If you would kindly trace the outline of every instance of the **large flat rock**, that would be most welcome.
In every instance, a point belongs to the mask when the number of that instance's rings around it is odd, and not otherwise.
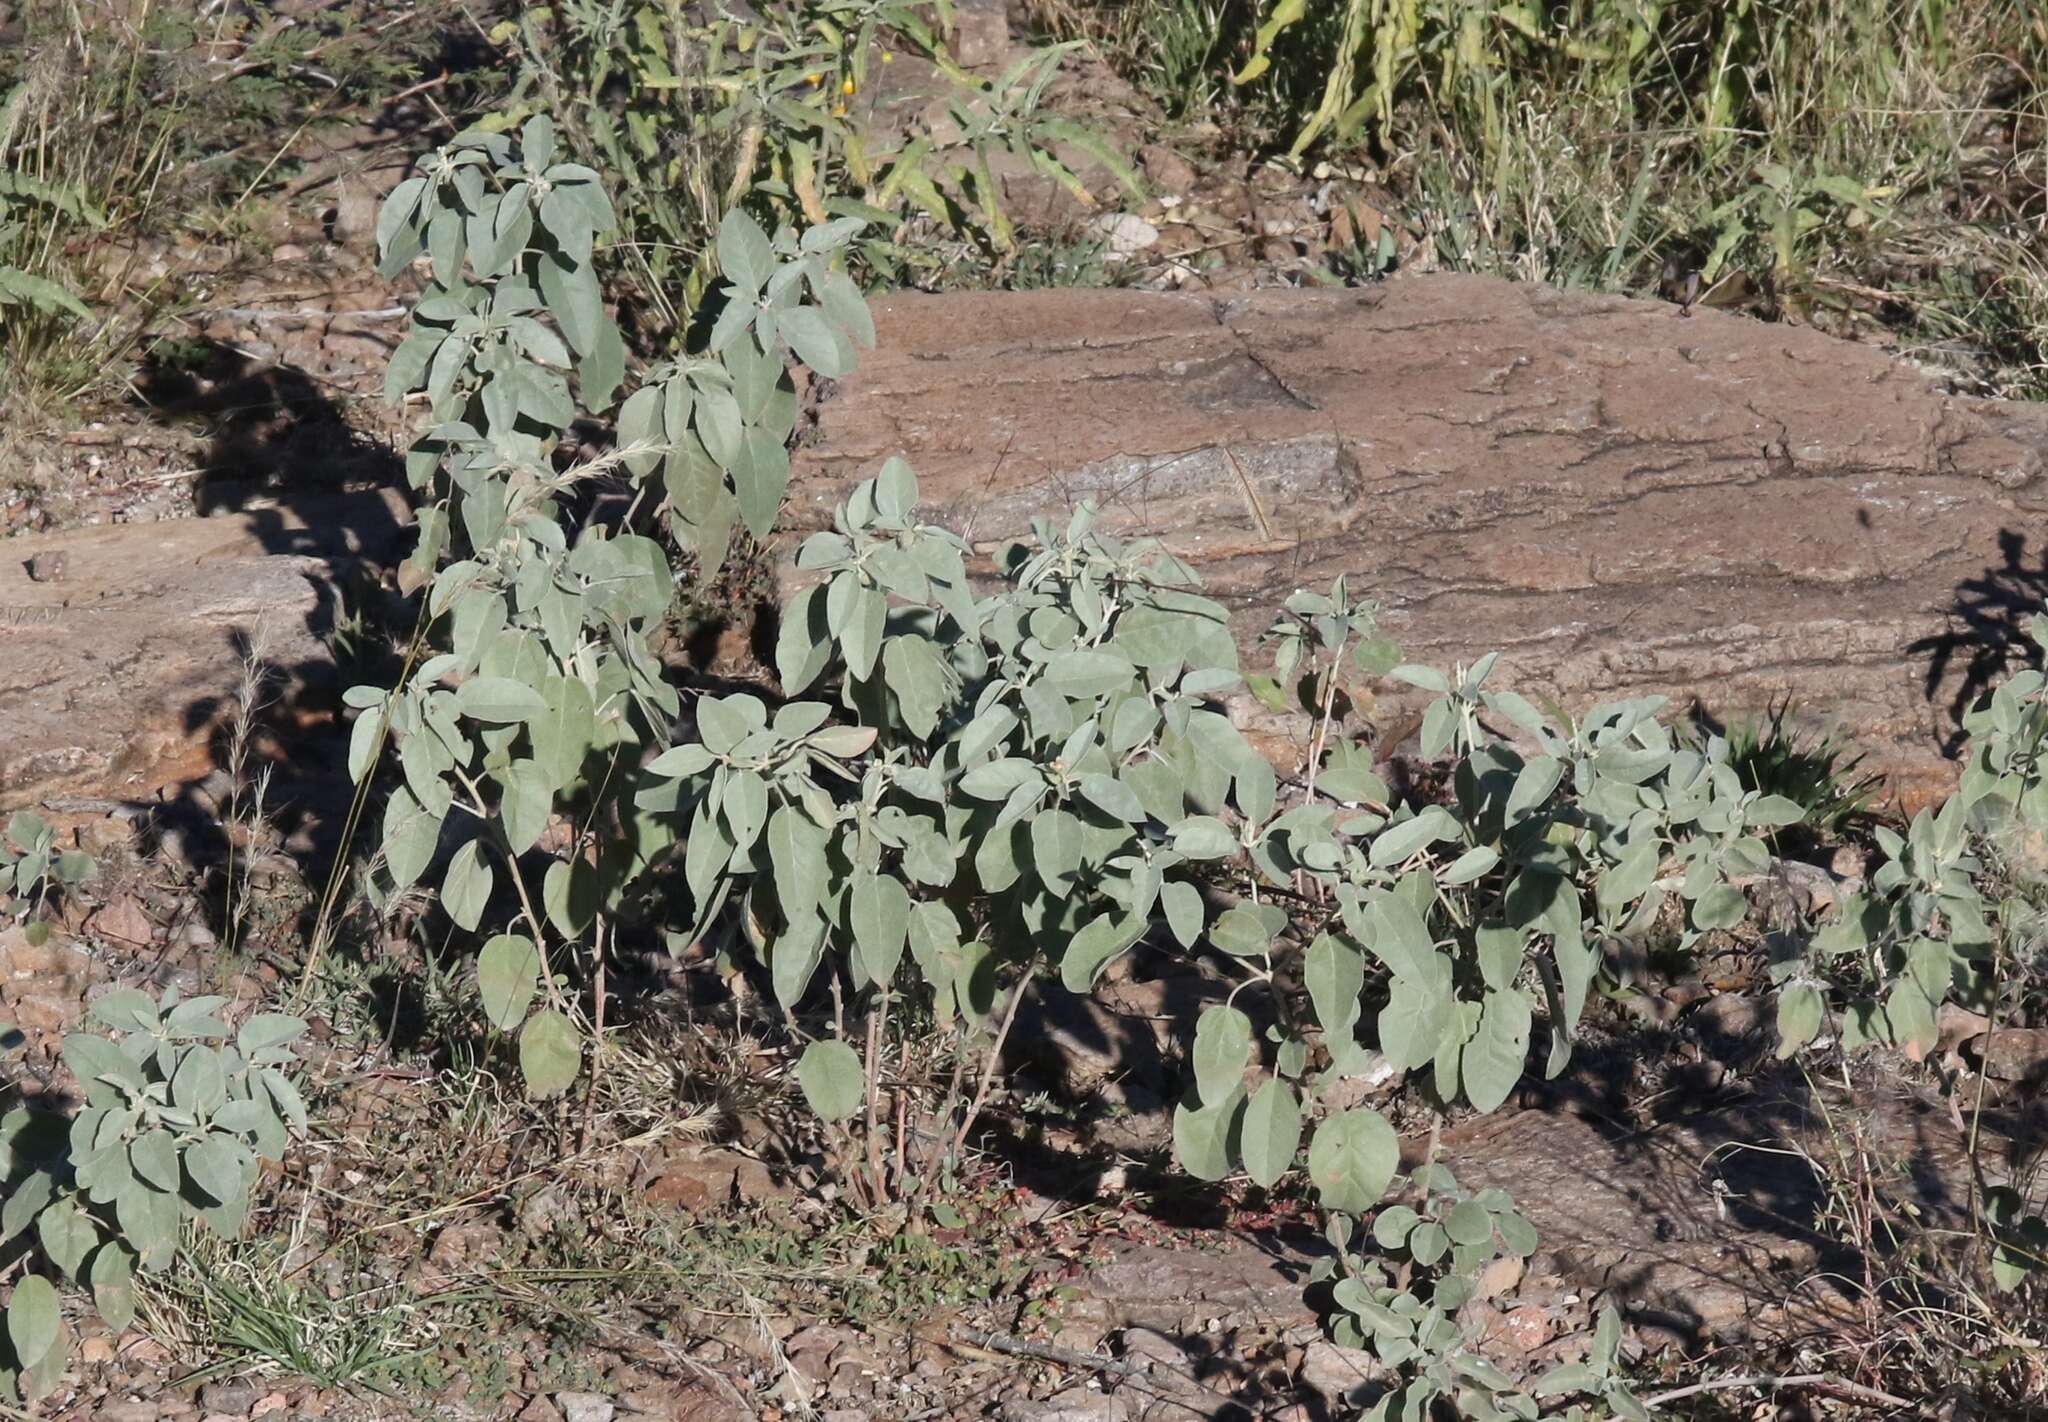
[[[71,795],[141,802],[208,774],[216,764],[215,736],[234,707],[246,657],[259,655],[268,672],[270,696],[331,675],[337,576],[344,561],[389,544],[401,518],[402,504],[367,494],[287,511],[273,508],[215,517],[77,528],[54,534],[0,541],[0,811]]]
[[[1097,501],[1112,532],[1159,537],[1232,606],[1247,650],[1287,593],[1347,573],[1414,659],[1446,664],[1502,650],[1502,681],[1570,704],[1660,691],[1721,718],[1792,694],[1808,713],[1842,722],[1869,746],[1909,803],[1947,784],[1959,705],[2024,645],[2024,617],[2048,595],[2042,516],[2048,513],[2048,409],[1948,396],[1920,371],[1876,349],[1714,312],[1460,276],[1431,274],[1341,293],[1260,292],[1229,299],[1113,291],[901,295],[878,302],[879,349],[822,398],[792,486],[796,523],[818,527],[850,483],[899,450],[918,468],[930,517],[989,547],[1026,531],[1030,517]],[[1395,698],[1374,713],[1388,727],[1411,709]]]

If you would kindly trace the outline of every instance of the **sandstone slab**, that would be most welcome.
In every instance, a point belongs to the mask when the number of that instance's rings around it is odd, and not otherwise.
[[[1275,1248],[1266,1248],[1239,1236],[1220,1234],[1201,1240],[1199,1248],[1192,1239],[1172,1248],[1151,1244],[1131,1244],[1092,1268],[1082,1285],[1084,1293],[1105,1302],[1118,1323],[1178,1334],[1247,1327],[1279,1331],[1313,1322],[1316,1315],[1302,1297],[1312,1260]]]
[[[1721,1172],[1707,1164],[1711,1146],[1682,1131],[1631,1141],[1614,1141],[1577,1116],[1526,1112],[1450,1134],[1445,1159],[1466,1188],[1508,1188],[1540,1236],[1538,1266],[1580,1288],[1608,1294],[1640,1326],[1658,1327],[1688,1343],[1781,1326],[1802,1282],[1820,1259],[1821,1243],[1810,1227],[1816,1183],[1804,1172],[1771,1172],[1752,1198],[1731,1200]],[[1770,1157],[1740,1154],[1737,1166],[1762,1168]]]
[[[1232,607],[1247,652],[1288,592],[1347,574],[1415,660],[1446,664],[1503,651],[1499,683],[1580,704],[1656,692],[1724,718],[1785,696],[1856,733],[1909,802],[1947,784],[1960,706],[2025,652],[2024,618],[2048,597],[2042,530],[2048,510],[2048,409],[1957,397],[1882,350],[1720,313],[1457,275],[1424,275],[1346,292],[1259,291],[1236,297],[1082,290],[889,297],[878,304],[879,345],[852,377],[818,393],[814,436],[799,458],[791,492],[798,527],[820,527],[851,482],[899,451],[919,470],[928,516],[987,549],[1092,499],[1110,532],[1163,539]],[[1414,706],[1395,697],[1375,708],[1382,729],[1400,725]]]
[[[0,542],[0,809],[71,795],[137,802],[206,776],[216,763],[213,741],[234,704],[246,657],[256,654],[270,670],[273,695],[333,674],[328,638],[337,616],[337,587],[347,561],[387,549],[400,525],[402,505],[366,495],[288,511],[270,508],[210,518],[87,527]],[[62,575],[38,581],[30,569],[51,567],[54,553]]]

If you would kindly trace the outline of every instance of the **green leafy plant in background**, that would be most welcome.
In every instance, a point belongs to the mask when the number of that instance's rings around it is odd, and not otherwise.
[[[1679,217],[1650,192],[1652,164],[1678,161],[1674,152],[1629,156],[1639,175],[1601,224],[1608,248],[1596,275],[1611,282],[1653,249],[1698,246],[1695,278],[1710,287],[1736,264],[1747,264],[1789,292],[1812,273],[1821,250],[1872,233],[1888,216],[1882,202],[1896,191],[1871,175],[1859,177],[1811,142],[1801,126],[1813,117],[1787,107],[1770,76],[1802,42],[1785,28],[1818,23],[1763,4],[1685,7],[1625,5],[1589,0],[1548,11],[1513,0],[1427,0],[1420,5],[1347,0],[1335,43],[1287,43],[1312,17],[1300,0],[1280,0],[1252,38],[1252,56],[1231,78],[1236,86],[1264,83],[1316,93],[1312,102],[1287,111],[1296,126],[1287,153],[1297,159],[1319,145],[1342,147],[1373,137],[1386,148],[1415,120],[1406,109],[1430,112],[1427,142],[1499,200],[1533,181],[1523,219],[1547,236],[1562,236],[1554,212],[1538,212],[1556,181],[1514,170],[1550,146],[1547,136],[1518,132],[1531,122],[1523,91],[1539,87],[1613,116],[1613,133],[1675,132],[1697,162],[1727,170],[1716,197]],[[1860,12],[1838,18],[1843,28],[1861,35],[1890,25]],[[1896,22],[1908,32],[1934,20],[1930,15]],[[1576,272],[1531,274],[1594,278],[1590,265]],[[1501,224],[1509,214],[1495,211],[1484,224]]]
[[[123,988],[96,1001],[92,1013],[106,1032],[75,1032],[64,1037],[63,1056],[85,1099],[71,1119],[18,1106],[0,1118],[0,1164],[9,1192],[0,1212],[0,1241],[25,1241],[59,1276],[88,1289],[99,1316],[117,1331],[133,1320],[136,1272],[164,1269],[176,1255],[186,1222],[196,1220],[228,1236],[242,1230],[261,1160],[281,1160],[293,1132],[306,1127],[306,1109],[291,1076],[304,1021],[279,1014],[256,1014],[233,1031],[220,1016],[224,997],[180,998],[174,989],[160,998]],[[57,1294],[43,1274],[26,1273],[16,1282],[5,1309],[4,1350],[0,1350],[0,1393],[31,1400],[52,1389],[68,1361]]]
[[[252,199],[289,176],[307,138],[328,118],[418,80],[423,60],[442,48],[447,12],[430,4],[397,14],[365,0],[343,0],[285,17],[259,8],[65,3],[60,0],[24,0],[7,8],[8,42],[0,47],[0,400],[15,426],[99,393],[124,397],[129,354],[149,339],[164,309],[182,300],[190,253],[167,274],[148,275],[144,243],[183,236],[173,249],[194,249],[230,234],[249,237]],[[443,104],[459,103],[460,80],[440,89]]]
[[[1346,145],[1376,126],[1383,140],[1394,123],[1396,105],[1423,88],[1460,123],[1497,139],[1507,118],[1503,79],[1517,66],[1568,67],[1597,95],[1623,98],[1656,92],[1647,82],[1668,64],[1687,63],[1693,121],[1716,152],[1737,143],[1742,127],[1773,103],[1766,70],[1759,68],[1784,17],[1767,4],[1734,4],[1692,8],[1626,5],[1590,0],[1545,9],[1511,0],[1428,0],[1400,5],[1386,0],[1347,0],[1324,15],[1300,0],[1276,0],[1249,39],[1250,55],[1231,77],[1233,85],[1304,79],[1315,103],[1301,116],[1287,152],[1297,158],[1321,142]],[[1336,43],[1297,47],[1288,43],[1320,22],[1336,28]],[[1941,25],[1940,7],[1916,7],[1904,24],[1912,31]],[[1281,72],[1296,65],[1309,69],[1303,77]]]
[[[878,0],[779,0],[741,13],[718,6],[701,13],[665,0],[567,0],[501,24],[494,37],[517,48],[522,68],[514,95],[495,122],[509,127],[545,109],[580,156],[617,176],[624,238],[615,248],[639,313],[655,338],[673,347],[719,274],[716,237],[728,212],[744,209],[769,229],[855,218],[868,225],[856,249],[866,267],[898,277],[917,271],[929,244],[898,240],[913,219],[997,266],[1018,260],[1021,248],[1003,191],[1005,165],[1055,181],[1085,207],[1094,201],[1072,164],[1092,159],[1136,192],[1137,182],[1125,161],[1089,129],[1047,109],[1043,100],[1071,45],[1030,50],[993,77],[970,75],[953,62],[945,38],[952,10]],[[886,133],[872,121],[874,98],[896,49],[935,67],[955,90],[943,113],[915,116],[900,133]]]
[[[55,848],[53,827],[32,812],[20,811],[10,817],[0,841],[0,913],[24,925],[30,944],[38,947],[49,938],[49,926],[40,916],[54,898],[69,895],[98,876],[97,865],[90,855],[75,851],[62,851]]]
[[[1846,174],[1802,172],[1778,161],[1758,164],[1755,183],[1707,213],[1713,240],[1698,270],[1701,281],[1711,283],[1722,277],[1731,258],[1745,249],[1762,248],[1768,255],[1768,272],[1788,276],[1806,267],[1815,234],[1832,224],[1857,229],[1868,228],[1885,217],[1882,201],[1890,193],[1873,189]]]
[[[42,265],[34,249],[40,236],[41,255],[46,257],[53,232],[33,221],[37,212],[67,217],[94,230],[105,228],[107,218],[71,188],[41,181],[24,172],[0,170],[0,251]],[[0,260],[0,336],[10,328],[40,319],[89,318],[90,312],[72,291],[60,282],[30,269]]]
[[[105,176],[71,164],[64,149],[51,141],[50,124],[69,97],[53,74],[32,63],[19,67],[0,58],[0,346],[10,370],[0,381],[0,392],[68,396],[72,391],[50,389],[79,378],[77,348],[91,345],[93,337],[81,329],[91,316],[69,264],[72,243],[104,234],[112,225],[104,205],[85,196]],[[154,175],[155,161],[141,161]]]
[[[1033,0],[1032,11],[1051,35],[1085,38],[1172,111],[1216,122],[1232,146],[1370,175],[1380,203],[1422,241],[1407,261],[1564,285],[1697,294],[1710,304],[1731,305],[1899,343],[1989,392],[2039,397],[2048,388],[2040,355],[2048,325],[2048,265],[2006,175],[2031,163],[2048,105],[2048,28],[2025,0],[1960,5],[1851,0],[1674,5],[1585,0],[1538,6],[1515,0],[1352,0],[1205,6],[1198,0]],[[1209,55],[1207,73],[1190,80],[1181,54]],[[1370,272],[1355,253],[1342,276]]]

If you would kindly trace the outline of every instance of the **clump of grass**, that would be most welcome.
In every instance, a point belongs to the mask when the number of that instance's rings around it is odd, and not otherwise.
[[[16,272],[15,288],[36,298],[10,300],[0,279],[0,406],[14,427],[40,422],[95,393],[118,390],[130,358],[158,315],[180,299],[176,277],[144,277],[143,242],[188,233],[210,239],[243,224],[249,196],[290,173],[303,139],[322,125],[359,117],[417,78],[421,62],[443,45],[437,20],[453,15],[455,7],[430,2],[393,15],[367,0],[347,0],[280,23],[257,7],[113,3],[109,0],[26,0],[0,44],[0,273]]]
[[[1836,729],[1815,730],[1802,725],[1789,697],[1774,703],[1764,714],[1741,718],[1722,731],[1698,717],[1691,733],[1697,745],[1716,732],[1726,737],[1729,762],[1746,789],[1790,799],[1806,810],[1806,818],[1794,829],[1807,840],[1831,841],[1865,827],[1875,818],[1882,777],[1858,772],[1867,757]]]
[[[230,1241],[209,1233],[197,1237],[177,1268],[144,1295],[150,1329],[188,1355],[206,1360],[196,1378],[235,1371],[305,1378],[326,1387],[351,1387],[386,1393],[397,1391],[433,1338],[429,1308],[409,1299],[397,1285],[379,1284],[345,1290],[336,1298],[287,1265],[284,1240],[272,1237]]]
[[[1778,700],[1763,716],[1746,718],[1731,727],[1728,736],[1730,762],[1747,788],[1793,800],[1808,812],[1802,828],[1821,837],[1835,837],[1872,819],[1882,781],[1877,775],[1857,773],[1867,757],[1834,728],[1816,732],[1796,725],[1790,698]]]
[[[1057,34],[1087,36],[1171,113],[1221,122],[1240,146],[1285,152],[1311,133],[1304,161],[1327,155],[1372,168],[1426,239],[1427,260],[1447,268],[1631,292],[1699,290],[1710,302],[1891,340],[1981,393],[2048,399],[2048,17],[2028,0],[1910,4],[1897,0],[1786,0],[1647,7],[1607,0],[1564,0],[1538,8],[1496,0],[1418,0],[1413,6],[1377,6],[1363,0],[1314,7],[1269,48],[1270,68],[1246,86],[1229,85],[1273,7],[1191,0],[1040,0],[1038,20]]]
[[[1765,315],[1792,317],[1845,334],[1878,331],[1988,393],[2048,397],[2048,272],[2038,219],[2048,160],[2048,32],[2030,6],[1919,7],[1874,0],[1827,0],[1821,6],[1685,7],[1625,73],[1550,53],[1514,70],[1515,84],[1495,103],[1429,85],[1390,121],[1402,141],[1386,156],[1395,184],[1417,198],[1437,259],[1447,266],[1575,285],[1636,289],[1685,285]]]
[[[1083,39],[1116,62],[1174,120],[1203,120],[1235,106],[1229,76],[1251,32],[1245,21],[1253,9],[1237,0],[1132,0],[1128,3],[1093,3],[1088,0],[1034,0],[1028,7],[1034,27],[1059,39]]]

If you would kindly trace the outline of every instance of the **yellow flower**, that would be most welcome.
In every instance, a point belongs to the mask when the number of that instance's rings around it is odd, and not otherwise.
[[[882,63],[887,64],[893,62],[893,53],[885,49],[880,52],[880,59]]]
[[[843,117],[847,115],[848,111],[847,106],[843,104],[837,104],[831,110],[831,115],[835,117]]]
[[[850,96],[856,93],[856,82],[851,78],[846,78],[841,85],[841,92],[846,95]]]
[[[814,87],[819,85],[822,81],[822,75],[813,71],[805,76],[805,82]]]

